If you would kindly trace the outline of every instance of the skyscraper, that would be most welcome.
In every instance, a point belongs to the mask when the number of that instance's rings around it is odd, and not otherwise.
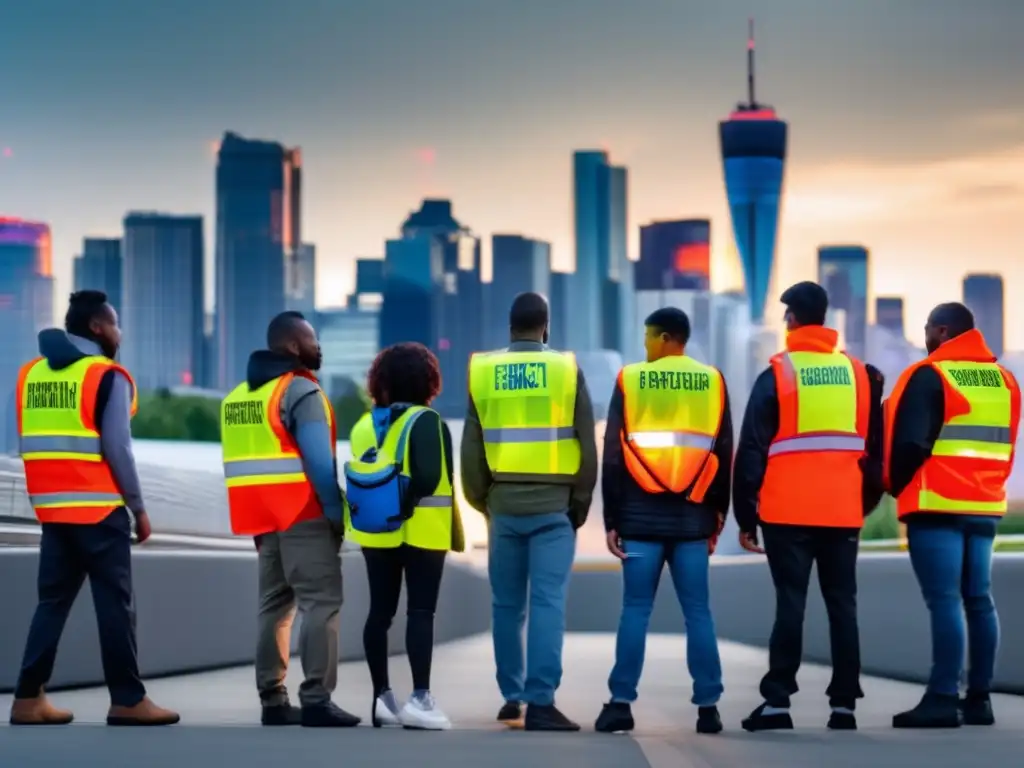
[[[998,357],[1002,357],[1005,351],[1004,344],[1005,319],[1004,314],[1004,285],[1002,276],[998,274],[975,274],[967,274],[963,280],[963,302],[974,314],[976,327],[982,332],[990,349]]]
[[[550,275],[549,312],[549,328],[550,344],[557,349],[564,350],[568,349],[570,318],[574,315],[569,305],[573,291],[574,274],[560,271],[552,271]]]
[[[869,279],[869,252],[865,247],[857,245],[821,246],[818,251],[818,281],[828,292],[830,308],[843,310],[845,327],[841,329],[844,333],[847,348],[854,356],[861,357],[865,356]]]
[[[119,312],[122,307],[122,271],[121,240],[114,238],[84,238],[82,254],[74,258],[73,267],[74,291],[87,289],[100,290],[107,294],[108,302]]]
[[[507,345],[509,330],[508,319],[510,306],[519,293],[534,292],[549,296],[551,292],[551,248],[549,243],[517,235],[495,233],[492,237],[492,281],[490,291],[485,346],[498,349]]]
[[[297,311],[302,312],[311,323],[315,321],[316,307],[316,245],[305,243],[300,245],[291,258],[288,273],[288,287],[287,308]]]
[[[185,385],[202,387],[207,384],[204,330],[204,247],[202,218],[198,216],[175,216],[157,213],[132,212],[125,217],[123,247],[124,271],[124,306],[121,312],[124,335],[122,357],[142,391]]]
[[[232,132],[226,132],[220,145],[216,175],[217,220],[216,227],[216,344],[218,355],[217,384],[227,390],[245,378],[248,357],[252,351],[264,347],[266,326],[271,318],[285,309],[287,269],[301,242],[301,152],[274,142],[246,139]]]
[[[705,291],[710,290],[710,236],[711,222],[707,218],[668,221],[657,221],[640,227],[640,260],[635,264],[636,290],[641,291],[676,290],[690,290]]]
[[[901,338],[905,338],[904,301],[902,297],[878,296],[875,303],[875,324],[896,334]]]
[[[729,118],[719,123],[719,132],[727,197],[730,209],[736,244],[742,262],[746,291],[749,298],[752,320],[762,322],[774,261],[787,146],[788,125],[777,117],[774,108],[756,101],[755,85],[753,21],[751,19],[748,42],[748,102],[739,104]]]

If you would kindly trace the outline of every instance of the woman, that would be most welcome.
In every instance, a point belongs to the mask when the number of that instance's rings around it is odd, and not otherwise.
[[[430,689],[434,618],[447,551],[464,551],[464,536],[453,494],[453,443],[447,424],[428,406],[441,390],[441,377],[437,357],[420,343],[398,343],[379,352],[368,373],[368,390],[375,407],[354,426],[349,442],[355,459],[378,447],[401,465],[405,485],[401,525],[397,530],[370,534],[353,528],[350,514],[346,516],[347,537],[361,545],[365,560],[370,593],[370,608],[364,631],[364,649],[373,684],[372,725],[399,725],[416,729],[441,730],[450,728],[450,721],[435,704]],[[413,691],[407,703],[400,708],[389,683],[387,633],[397,610],[404,573],[407,593],[406,649],[412,671]]]

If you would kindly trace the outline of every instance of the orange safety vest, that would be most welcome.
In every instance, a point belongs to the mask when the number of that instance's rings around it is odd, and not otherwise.
[[[222,407],[222,442],[225,452],[224,468],[233,534],[251,536],[288,530],[295,524],[323,516],[322,506],[304,469],[296,442],[283,423],[281,416],[281,401],[294,378],[300,376],[316,382],[316,376],[303,370],[286,374],[267,384],[268,392],[250,391],[246,382],[239,386],[226,398]],[[250,404],[259,403],[266,422],[245,425],[245,429],[255,429],[256,433],[244,433],[236,444],[232,432],[228,406],[236,399]],[[336,452],[336,420],[331,404],[321,390],[320,395],[327,415],[330,429],[332,453]]]
[[[620,371],[617,384],[623,395],[623,425],[620,438],[626,468],[641,488],[648,493],[682,493],[689,490],[688,499],[700,504],[718,471],[719,464],[713,450],[723,419],[725,404],[725,385],[720,371],[686,356],[667,356],[653,362],[629,364]]]
[[[926,358],[910,366],[902,373],[884,407],[884,480],[886,488],[891,490],[891,458],[894,424],[901,399],[912,376],[921,367],[932,366],[942,379],[944,407],[943,427],[930,456],[896,499],[899,519],[916,512],[1002,516],[1006,509],[1006,483],[1012,469],[1021,412],[1021,390],[1013,375],[997,363],[980,332],[975,329],[949,340]],[[955,363],[960,363],[976,376],[965,377]],[[979,379],[980,385],[974,385],[973,378]]]
[[[53,371],[44,358],[38,358],[20,367],[16,394],[16,408],[20,452],[23,460],[27,491],[38,520],[42,523],[94,524],[102,521],[114,510],[124,505],[121,491],[101,450],[99,425],[96,421],[97,396],[103,376],[110,370],[117,371],[128,379],[133,393],[131,411],[133,417],[137,409],[137,390],[133,379],[126,369],[112,360],[98,355],[87,357],[60,371]],[[74,413],[61,406],[73,403]]]
[[[865,454],[871,402],[869,377],[865,365],[845,353],[836,351],[838,336],[837,331],[819,326],[805,326],[788,333],[786,341],[787,351],[774,356],[771,360],[777,391],[779,411],[779,429],[769,448],[766,471],[759,497],[759,519],[766,523],[842,528],[860,528],[863,524],[863,473],[859,461]]]

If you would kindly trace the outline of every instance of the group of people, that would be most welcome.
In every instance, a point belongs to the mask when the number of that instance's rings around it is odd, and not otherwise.
[[[784,291],[786,345],[754,383],[736,446],[727,385],[720,371],[687,355],[690,321],[679,309],[661,308],[645,320],[646,360],[621,369],[609,404],[602,458],[598,456],[592,400],[574,356],[548,348],[548,301],[537,293],[520,294],[511,306],[509,347],[472,356],[468,374],[470,395],[458,462],[464,498],[488,519],[492,622],[500,721],[533,730],[576,731],[581,728],[554,705],[561,678],[566,596],[578,530],[586,520],[600,471],[608,550],[622,562],[623,600],[609,691],[594,728],[603,732],[631,731],[648,625],[661,572],[668,566],[685,619],[687,655],[699,733],[721,732],[722,669],[709,597],[709,561],[732,505],[743,549],[766,555],[778,602],[760,704],[741,724],[748,731],[793,728],[789,707],[802,655],[803,620],[812,564],[816,564],[832,637],[831,729],[856,729],[855,704],[861,698],[855,564],[861,524],[888,492],[907,526],[911,561],[931,616],[934,661],[926,693],[916,707],[893,718],[895,728],[993,724],[990,701],[999,626],[991,593],[991,551],[1014,455],[1021,404],[1019,385],[988,349],[967,308],[957,303],[935,307],[925,328],[928,356],[903,373],[886,401],[880,372],[838,349],[838,333],[824,326],[829,297],[820,285],[804,282]],[[443,731],[452,725],[430,694],[433,625],[447,553],[466,546],[453,490],[455,457],[450,430],[430,404],[442,387],[437,358],[421,344],[398,344],[380,351],[367,376],[372,408],[351,430],[351,460],[338,468],[336,418],[315,377],[322,361],[315,331],[299,313],[285,312],[268,327],[268,348],[251,354],[247,376],[221,406],[224,470],[233,532],[255,538],[259,563],[259,614],[255,675],[264,724],[351,728],[362,721],[330,700],[337,681],[339,613],[342,601],[341,542],[346,537],[361,546],[371,598],[362,640],[372,682],[371,724]],[[68,723],[73,715],[53,706],[44,694],[64,622],[86,575],[93,585],[113,725],[172,724],[178,716],[151,703],[139,679],[132,612],[129,548],[132,516],[140,542],[150,533],[131,450],[129,425],[136,391],[129,372],[114,361],[120,336],[116,313],[100,292],[73,293],[65,327],[40,334],[41,358],[24,365],[18,385],[18,423],[28,491],[43,529],[37,606],[11,713],[12,724]],[[387,633],[396,614],[404,578],[407,598],[406,646],[414,688],[403,704],[389,682]],[[295,610],[303,615],[298,649],[304,678],[294,707],[284,686]],[[970,648],[967,697],[960,699],[959,686],[968,635]]]

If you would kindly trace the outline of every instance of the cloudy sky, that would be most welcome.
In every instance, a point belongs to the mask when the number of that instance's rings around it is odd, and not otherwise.
[[[459,218],[487,239],[493,232],[518,232],[552,241],[557,265],[572,264],[571,150],[603,146],[630,169],[631,250],[636,258],[638,225],[655,218],[709,215],[714,220],[714,285],[722,290],[740,285],[726,209],[715,125],[745,93],[745,21],[753,8],[757,13],[759,92],[790,124],[791,145],[775,286],[815,276],[814,249],[824,242],[860,242],[871,248],[873,293],[908,297],[908,328],[916,339],[930,304],[960,297],[959,281],[966,271],[1001,271],[1007,280],[1009,345],[1024,347],[1024,266],[1024,2],[1016,0],[328,0],[176,0],[159,4],[131,0],[34,0],[6,5],[0,31],[0,213],[47,221],[52,225],[60,295],[70,289],[70,262],[85,234],[117,235],[127,209],[204,214],[212,232],[214,145],[225,128],[302,147],[304,160],[304,229],[321,258],[318,301],[337,305],[351,287],[354,257],[382,255],[384,240],[424,195],[451,195]]]

